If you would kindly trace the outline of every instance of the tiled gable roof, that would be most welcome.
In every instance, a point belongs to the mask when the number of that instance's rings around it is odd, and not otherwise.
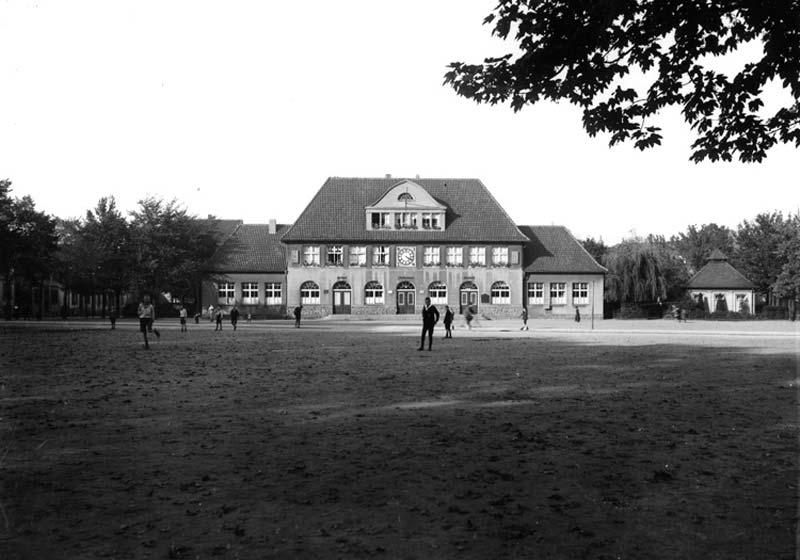
[[[519,226],[520,231],[528,237],[531,241],[524,246],[523,259],[523,266],[526,273],[592,273],[601,274],[608,271],[596,261],[573,236],[565,226]]]
[[[295,223],[282,238],[284,242],[434,242],[465,243],[472,242],[523,243],[527,240],[503,209],[480,181],[475,179],[333,178],[329,178],[317,193]],[[425,230],[367,230],[365,207],[375,204],[392,187],[406,179],[421,186],[435,199],[447,207],[445,221],[445,231]]]
[[[687,283],[687,287],[691,289],[755,289],[756,285],[752,282],[727,262],[727,258],[720,250],[715,250],[709,258],[707,264],[696,273]]]
[[[265,224],[240,224],[218,250],[218,254],[222,256],[221,260],[215,264],[212,271],[223,273],[268,272],[283,273],[286,269],[286,262],[285,249],[280,240],[281,236],[289,229],[290,225],[277,225],[275,234],[268,233],[270,226]]]

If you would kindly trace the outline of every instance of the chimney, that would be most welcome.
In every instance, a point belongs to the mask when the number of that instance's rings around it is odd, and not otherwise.
[[[385,177],[386,179],[390,179],[392,178],[391,174],[386,174]]]
[[[275,235],[276,231],[276,220],[274,219],[270,219],[269,222],[269,234]]]

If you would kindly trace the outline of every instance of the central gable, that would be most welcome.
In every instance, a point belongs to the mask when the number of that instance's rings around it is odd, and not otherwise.
[[[438,202],[420,185],[410,180],[404,180],[391,188],[377,201],[373,204],[366,207],[366,211],[383,210],[420,210],[443,211],[447,208]]]

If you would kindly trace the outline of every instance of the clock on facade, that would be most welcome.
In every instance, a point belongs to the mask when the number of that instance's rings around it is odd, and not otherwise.
[[[415,262],[415,247],[399,247],[397,250],[397,261],[399,266],[414,266]]]

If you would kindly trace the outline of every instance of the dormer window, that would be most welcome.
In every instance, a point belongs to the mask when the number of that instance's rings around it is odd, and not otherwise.
[[[421,185],[408,180],[404,180],[393,186],[379,199],[372,204],[365,207],[366,213],[366,228],[370,230],[392,229],[397,230],[416,230],[421,229],[443,231],[446,226],[445,221],[446,207],[430,195]]]

